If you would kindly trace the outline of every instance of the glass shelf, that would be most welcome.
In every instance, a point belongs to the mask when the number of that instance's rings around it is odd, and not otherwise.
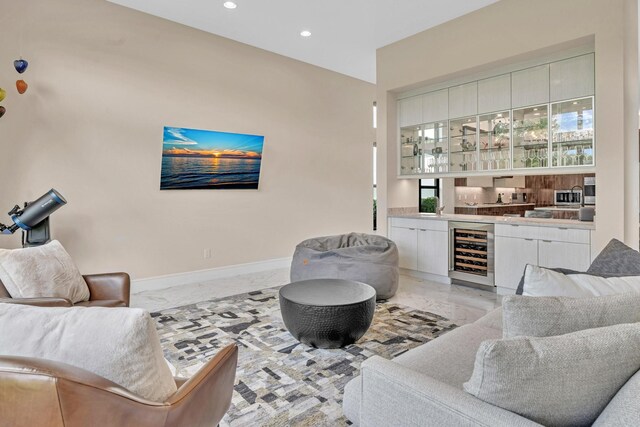
[[[541,105],[521,109],[513,110],[512,134],[513,142],[513,151],[512,160],[514,169],[549,167],[549,138],[548,105]]]
[[[437,122],[416,126],[401,128],[401,174],[405,175],[433,173],[443,173],[448,171],[448,135],[446,122]]]
[[[449,171],[473,171],[477,170],[478,162],[477,139],[478,126],[477,117],[473,116],[449,121],[450,143],[449,151],[450,155]]]
[[[551,104],[552,161],[552,166],[556,167],[579,166],[592,166],[594,162],[594,129],[593,106],[593,97],[579,99]]]
[[[479,147],[479,170],[503,170],[510,169],[511,163],[510,143],[511,141],[511,123],[509,111],[501,112],[479,116],[479,130],[480,134]]]

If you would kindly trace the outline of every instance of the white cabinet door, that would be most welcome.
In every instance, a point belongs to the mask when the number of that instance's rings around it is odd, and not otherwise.
[[[512,83],[512,108],[516,108],[547,103],[549,102],[549,64],[538,66],[511,73]]]
[[[472,176],[466,178],[466,187],[481,187],[483,188],[488,187],[493,187],[494,185],[493,177],[489,176]]]
[[[593,95],[595,91],[594,74],[594,54],[588,54],[556,62],[550,64],[550,92],[551,102],[589,96]]]
[[[516,289],[523,274],[526,264],[538,265],[538,241],[534,239],[515,238],[509,237],[495,236],[495,283],[497,287],[513,289]]]
[[[417,269],[423,272],[443,276],[448,276],[448,232],[444,231],[437,231],[425,229],[418,229],[418,250]]]
[[[389,238],[396,243],[399,253],[399,267],[412,270],[417,270],[417,228],[412,228],[390,227],[390,234]]]
[[[502,111],[511,109],[511,75],[509,74],[498,76],[478,81],[478,114]]]
[[[448,89],[443,89],[441,90],[427,93],[422,96],[422,119],[421,123],[428,123],[447,120],[448,116]]]
[[[496,178],[494,180],[494,187],[513,188],[526,188],[525,181],[525,176],[512,176],[514,177]]]
[[[402,127],[422,124],[422,96],[414,96],[414,97],[403,99],[398,102],[398,111],[399,126]]]
[[[582,271],[586,271],[590,264],[590,244],[571,243],[545,240],[540,240],[538,247],[538,262],[541,267],[553,268],[558,267]]]
[[[478,94],[477,92],[478,86],[476,82],[469,83],[449,88],[449,118],[459,118],[469,116],[477,115],[477,98]]]

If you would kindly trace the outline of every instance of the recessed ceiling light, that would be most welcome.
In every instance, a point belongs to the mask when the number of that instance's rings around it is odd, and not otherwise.
[[[311,36],[311,32],[307,30],[302,30],[304,31],[301,31],[300,35],[303,37],[309,37]]]
[[[237,4],[231,1],[227,1],[223,3],[223,6],[228,9],[233,9],[237,8]]]
[[[571,104],[576,105],[579,103],[576,101],[575,101]]]
[[[534,108],[533,111],[538,111],[538,108]]]

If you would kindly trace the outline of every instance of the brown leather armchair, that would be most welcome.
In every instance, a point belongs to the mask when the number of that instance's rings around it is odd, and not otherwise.
[[[109,273],[105,274],[84,275],[83,277],[89,288],[90,292],[90,300],[74,304],[78,306],[122,307],[128,307],[130,300],[130,276],[126,273]],[[63,298],[12,298],[0,280],[0,302],[31,305],[47,307],[69,307],[74,305],[70,300]]]
[[[235,378],[238,350],[234,343],[223,349],[188,380],[176,378],[177,392],[161,403],[148,401],[96,374],[66,364],[39,359],[9,356],[0,356],[0,426],[23,427],[44,426],[53,427],[212,427],[218,424],[230,406]]]

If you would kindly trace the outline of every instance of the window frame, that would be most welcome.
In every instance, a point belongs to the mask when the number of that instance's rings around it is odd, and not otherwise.
[[[422,189],[430,190],[434,190],[435,197],[440,198],[440,178],[433,178],[434,184],[432,185],[424,185],[422,178],[418,180],[418,212],[422,212]],[[432,178],[425,178],[430,179]]]

